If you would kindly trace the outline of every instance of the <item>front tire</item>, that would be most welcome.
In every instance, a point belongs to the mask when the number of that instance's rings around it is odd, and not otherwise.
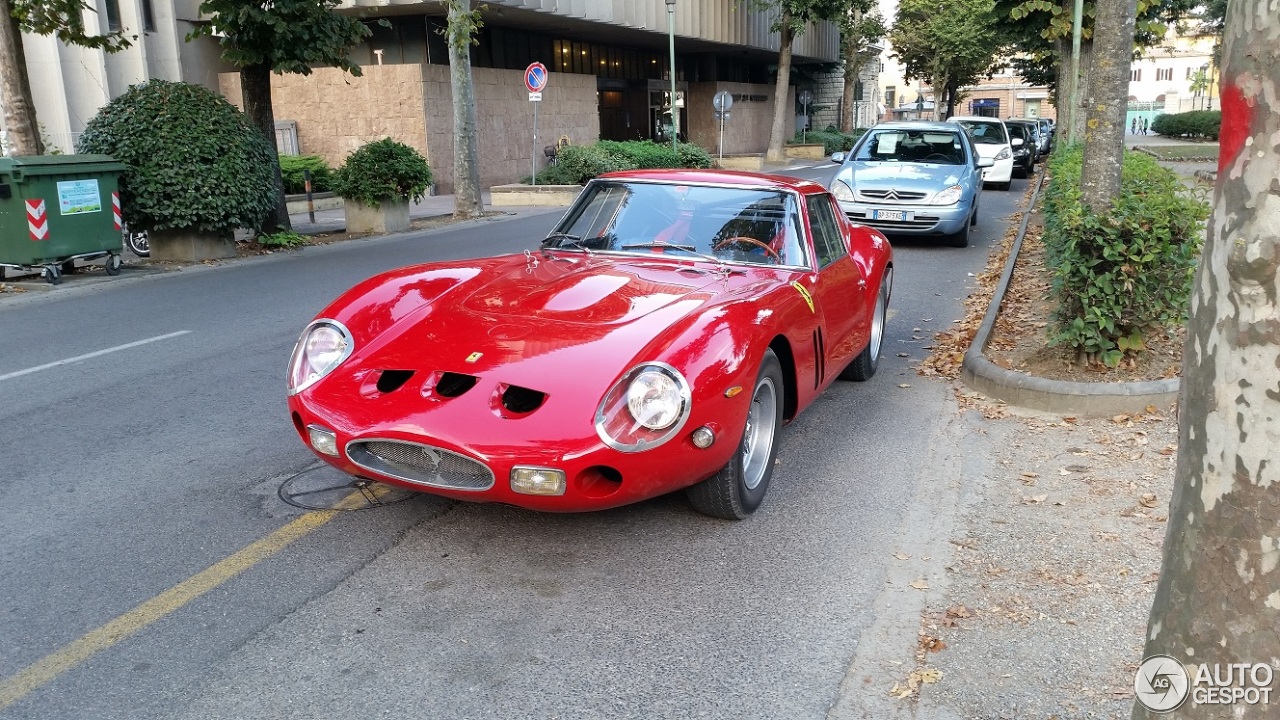
[[[972,219],[964,224],[960,230],[952,234],[945,236],[945,242],[948,246],[960,248],[968,247],[969,243],[970,230],[973,224]]]
[[[893,269],[889,267],[885,271],[882,278],[872,319],[868,345],[840,375],[840,379],[860,382],[868,380],[875,374],[882,351],[884,335],[887,319],[887,307],[891,293]]]
[[[712,477],[687,489],[686,494],[694,509],[708,516],[732,520],[745,519],[758,508],[767,492],[776,457],[778,432],[783,422],[784,383],[780,363],[772,350],[766,350],[761,362],[751,397],[751,405],[740,442],[728,464]]]

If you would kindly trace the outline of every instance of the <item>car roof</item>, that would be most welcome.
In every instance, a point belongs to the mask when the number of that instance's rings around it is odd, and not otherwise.
[[[999,118],[980,116],[952,116],[948,121],[974,121],[992,123],[1003,123],[1004,121]]]
[[[880,123],[875,125],[867,131],[874,130],[890,129],[893,130],[930,130],[950,132],[956,131],[953,125],[945,122],[935,121],[915,120],[917,121],[893,121]]]
[[[641,169],[610,172],[597,176],[601,179],[673,183],[693,183],[731,185],[746,187],[758,187],[797,191],[802,193],[825,192],[826,188],[818,183],[800,178],[742,171],[709,169]]]

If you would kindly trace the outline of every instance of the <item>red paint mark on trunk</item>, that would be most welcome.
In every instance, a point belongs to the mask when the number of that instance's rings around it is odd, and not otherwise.
[[[1232,83],[1223,88],[1221,95],[1222,121],[1220,135],[1220,154],[1218,170],[1220,174],[1234,161],[1243,148],[1246,140],[1249,136],[1253,118],[1254,102],[1252,98],[1247,98],[1236,84]]]

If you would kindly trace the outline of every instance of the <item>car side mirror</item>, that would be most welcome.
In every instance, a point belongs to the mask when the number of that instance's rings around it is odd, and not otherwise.
[[[977,163],[977,168],[986,168],[993,167],[995,163],[993,158],[979,157]]]
[[[1011,147],[1020,147],[1024,145],[1025,141],[1021,138],[1011,138]]]
[[[831,162],[836,163],[843,163],[846,157],[846,152],[833,152],[830,157]]]

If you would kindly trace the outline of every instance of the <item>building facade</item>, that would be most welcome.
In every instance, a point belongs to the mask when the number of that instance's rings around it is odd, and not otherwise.
[[[668,139],[672,103],[669,20],[674,22],[676,105],[681,137],[716,152],[722,143],[711,100],[723,90],[736,99],[723,134],[723,153],[757,153],[766,150],[772,114],[779,35],[771,30],[777,11],[760,11],[737,0],[575,0],[485,0],[482,11],[483,24],[472,51],[481,139],[482,183],[489,185],[515,181],[547,163],[541,149],[563,139],[576,145],[602,139]],[[346,0],[338,10],[370,19],[371,36],[352,53],[365,72],[358,78],[322,68],[310,76],[273,75],[273,107],[284,133],[283,150],[320,155],[336,167],[354,147],[389,135],[425,153],[444,192],[450,190],[454,138],[445,36],[446,10],[441,0]],[[185,40],[201,21],[198,0],[87,0],[86,25],[138,36],[130,48],[114,55],[67,46],[50,37],[24,35],[36,107],[47,141],[64,152],[72,152],[76,138],[100,107],[134,84],[154,77],[198,83],[223,92],[232,102],[240,102],[238,74],[222,62],[214,39]],[[831,65],[839,60],[838,28],[829,22],[808,27],[792,44],[796,65]],[[530,102],[523,80],[525,68],[536,61],[549,69],[549,83],[539,103]],[[534,105],[538,111],[538,138],[533,137]]]

